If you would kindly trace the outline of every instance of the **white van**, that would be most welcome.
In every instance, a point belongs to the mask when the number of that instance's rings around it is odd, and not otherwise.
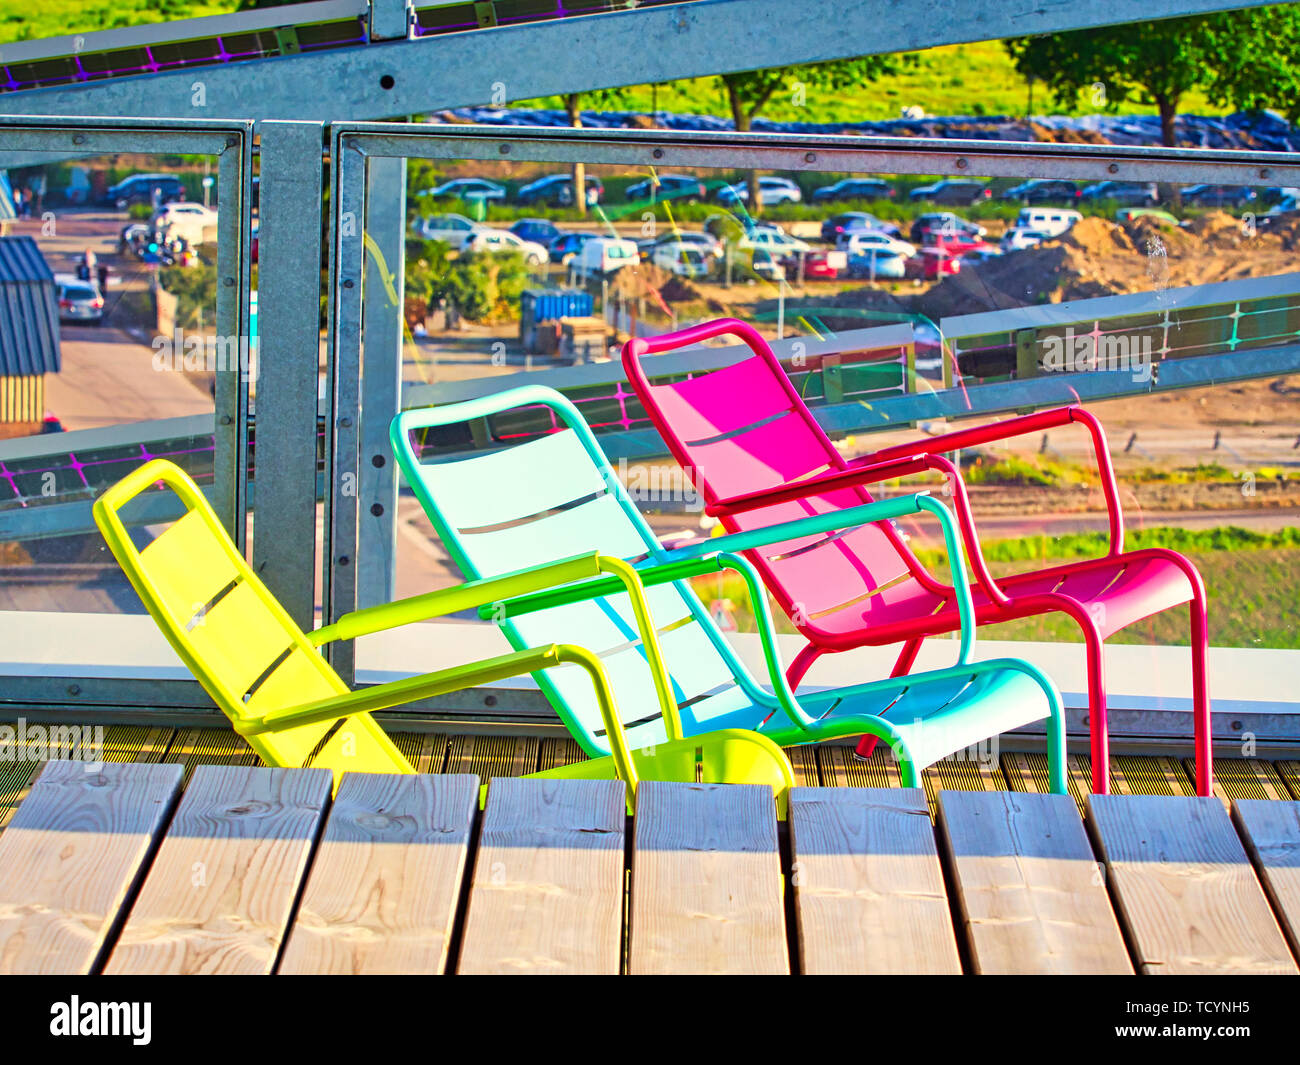
[[[635,242],[627,239],[600,237],[586,241],[573,264],[577,275],[581,277],[598,277],[611,274],[625,266],[639,263],[639,251]]]
[[[694,279],[700,279],[708,276],[709,270],[704,249],[698,245],[681,242],[670,242],[657,246],[653,249],[651,260],[654,266],[679,276]]]
[[[1016,228],[1027,229],[1041,233],[1048,237],[1056,237],[1065,233],[1083,217],[1078,211],[1035,207],[1026,207],[1020,211],[1015,224]]]

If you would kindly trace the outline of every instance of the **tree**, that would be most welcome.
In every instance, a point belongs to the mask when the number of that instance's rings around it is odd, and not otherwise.
[[[1073,104],[1081,92],[1089,91],[1094,106],[1111,109],[1128,99],[1157,107],[1163,144],[1177,145],[1175,122],[1180,102],[1192,89],[1203,89],[1215,104],[1254,108],[1285,99],[1288,111],[1295,108],[1300,19],[1293,4],[1027,38],[1012,38],[1004,43],[1022,76],[1043,82],[1064,106]]]
[[[585,96],[590,104],[599,109],[609,109],[617,106],[624,102],[627,90],[623,88],[611,88],[580,93],[566,94],[563,98],[564,106],[570,126],[574,128],[582,128],[581,111],[582,100]],[[575,162],[572,166],[572,183],[574,198],[574,204],[581,218],[587,214],[585,163]]]
[[[801,105],[809,91],[831,92],[896,72],[913,58],[895,55],[876,55],[811,65],[763,69],[720,75],[737,132],[750,132],[754,120],[781,89],[788,89],[794,102]],[[761,214],[761,205],[757,171],[751,171],[748,178],[749,198],[748,208],[751,214]]]

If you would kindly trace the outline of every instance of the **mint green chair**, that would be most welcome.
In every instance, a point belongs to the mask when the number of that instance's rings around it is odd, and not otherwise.
[[[646,586],[672,688],[677,720],[656,705],[650,667],[654,656],[640,637],[623,588],[607,579],[521,597],[481,609],[480,616],[499,622],[512,647],[528,647],[546,632],[594,650],[610,676],[629,741],[638,747],[666,740],[672,723],[686,735],[720,729],[752,729],[784,746],[869,734],[886,740],[899,760],[903,784],[915,786],[921,768],[1008,729],[1046,720],[1051,788],[1065,793],[1063,713],[1058,692],[1040,671],[1019,659],[972,662],[973,609],[955,524],[945,507],[924,492],[823,514],[670,551],[660,544],[629,498],[576,407],[557,391],[529,386],[461,403],[400,413],[389,429],[397,461],[439,536],[466,577],[477,580],[575,550],[592,550],[634,562]],[[962,620],[956,666],[795,696],[784,677],[765,594],[755,569],[738,553],[772,542],[797,546],[841,528],[886,521],[927,510],[941,522]],[[751,597],[772,690],[765,690],[746,670],[685,579],[726,568],[740,573]],[[510,413],[540,407],[552,416],[557,431],[449,461],[421,461],[417,438],[424,430],[484,418],[510,418]],[[580,744],[595,757],[609,752],[605,727],[589,695],[572,672],[556,670],[535,676]]]

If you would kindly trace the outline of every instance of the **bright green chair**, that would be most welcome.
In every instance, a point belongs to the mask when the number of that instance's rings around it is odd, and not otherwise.
[[[185,665],[266,764],[283,767],[318,766],[334,770],[336,787],[343,772],[410,773],[414,770],[370,713],[514,676],[555,670],[587,677],[608,741],[608,755],[532,775],[568,779],[622,779],[627,783],[629,811],[634,808],[638,779],[770,784],[782,814],[793,773],[783,751],[767,738],[739,728],[683,738],[678,723],[675,737],[637,751],[629,747],[603,663],[587,648],[561,643],[543,643],[504,655],[351,692],[317,649],[334,640],[353,638],[604,575],[623,582],[642,630],[664,714],[676,718],[654,628],[639,578],[628,563],[591,553],[350,613],[306,635],[283,609],[239,553],[197,485],[173,463],[153,459],[104,492],[93,506],[94,520],[139,597]],[[120,515],[123,506],[159,482],[176,493],[187,512],[144,548],[137,550]]]

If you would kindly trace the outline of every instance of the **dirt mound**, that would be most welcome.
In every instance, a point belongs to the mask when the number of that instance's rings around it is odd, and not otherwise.
[[[1100,132],[1092,130],[1082,130],[1066,129],[1056,130],[1031,121],[1029,127],[1036,140],[1057,143],[1077,143],[1108,144],[1113,143]]]
[[[1077,248],[1089,255],[1108,255],[1120,252],[1133,252],[1135,248],[1134,243],[1127,232],[1119,225],[1097,217],[1086,217],[1077,222],[1066,234],[1059,238],[1061,243]]]
[[[659,288],[660,294],[666,302],[689,302],[705,299],[704,295],[697,288],[681,277],[673,276]]]
[[[1118,286],[1101,265],[1105,261],[1091,256],[1076,245],[1058,241],[998,257],[949,277],[916,299],[917,309],[932,319],[1040,304],[1104,296],[1131,289]],[[1119,253],[1130,259],[1138,259],[1131,250]]]

